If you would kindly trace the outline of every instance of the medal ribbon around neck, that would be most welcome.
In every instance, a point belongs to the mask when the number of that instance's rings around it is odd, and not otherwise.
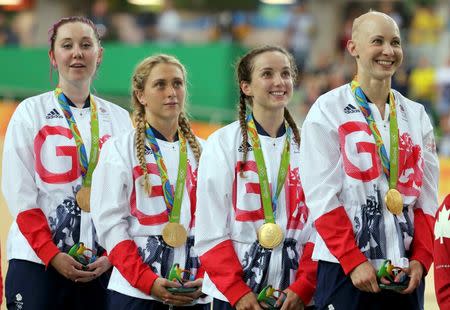
[[[272,198],[271,196],[268,178],[267,171],[261,146],[260,141],[252,115],[250,113],[247,117],[248,133],[249,133],[257,166],[261,192],[265,221],[265,223],[275,223],[275,219],[274,214],[277,208],[279,194],[280,194],[285,182],[287,174],[290,158],[290,148],[291,132],[290,128],[286,124],[286,138],[281,156],[281,160],[278,173],[276,191]]]
[[[169,180],[166,166],[158,144],[152,129],[147,123],[146,128],[146,136],[152,150],[160,175],[164,197],[169,218],[169,222],[174,223],[179,223],[180,218],[181,204],[183,196],[185,183],[187,172],[187,147],[185,138],[179,130],[178,134],[180,143],[180,148],[178,172],[176,183],[175,194],[174,193]]]
[[[82,183],[83,187],[90,187],[92,179],[92,174],[97,164],[99,156],[99,124],[96,104],[91,94],[90,97],[90,105],[91,127],[91,146],[89,160],[89,162],[87,156],[86,149],[69,104],[68,100],[60,88],[57,87],[54,92],[57,99],[61,107],[70,129],[74,137],[77,148],[77,152],[79,160],[80,169],[82,174],[83,181]]]
[[[360,86],[359,82],[354,79],[351,83],[351,89],[360,108],[363,114],[364,115],[374,137],[383,168],[383,170],[389,182],[389,189],[396,189],[398,180],[398,172],[399,154],[398,150],[399,140],[398,126],[395,101],[392,90],[389,94],[389,101],[390,135],[390,161],[380,133],[377,127],[365,95]]]

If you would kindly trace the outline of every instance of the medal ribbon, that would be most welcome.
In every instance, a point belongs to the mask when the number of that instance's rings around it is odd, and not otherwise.
[[[174,193],[169,180],[166,166],[158,144],[152,129],[147,123],[146,128],[146,136],[152,150],[160,175],[164,197],[169,218],[169,222],[179,223],[180,219],[181,204],[183,196],[185,183],[187,172],[187,147],[185,138],[179,130],[178,134],[180,143],[180,148],[178,172],[176,183],[175,194]]]
[[[359,82],[354,79],[351,83],[351,89],[353,93],[361,111],[364,115],[374,137],[385,175],[389,181],[389,189],[396,189],[398,178],[398,171],[399,155],[398,151],[399,139],[398,126],[395,102],[392,90],[389,94],[389,104],[390,112],[389,110],[390,126],[390,161],[380,133],[377,127],[365,95],[360,86]]]
[[[276,211],[279,195],[284,185],[286,179],[290,158],[290,148],[291,132],[290,128],[286,125],[286,138],[281,156],[281,160],[278,173],[276,191],[272,198],[271,196],[266,167],[260,141],[252,115],[250,113],[247,117],[248,132],[251,140],[256,163],[257,165],[259,179],[264,213],[265,223],[275,223],[275,219],[274,214]]]
[[[85,188],[91,186],[92,174],[97,164],[99,156],[99,124],[96,104],[91,94],[90,97],[90,108],[91,130],[91,146],[89,160],[89,162],[87,156],[86,149],[69,104],[68,100],[60,88],[58,86],[54,92],[69,126],[75,140],[81,173],[83,179],[82,184]]]

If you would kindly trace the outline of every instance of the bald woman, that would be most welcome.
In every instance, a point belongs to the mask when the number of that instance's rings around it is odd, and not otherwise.
[[[357,63],[357,72],[354,80],[321,96],[311,109],[303,125],[300,155],[300,173],[306,199],[318,233],[313,259],[319,260],[315,301],[319,309],[423,309],[423,278],[432,264],[432,251],[434,215],[438,207],[437,188],[439,171],[432,126],[423,106],[406,98],[391,87],[392,77],[402,63],[403,54],[399,29],[394,20],[385,14],[372,11],[355,18],[351,38],[346,47]],[[377,271],[386,267],[388,259],[392,266],[403,268],[404,281],[400,285],[384,280],[386,286],[382,286],[377,278]]]

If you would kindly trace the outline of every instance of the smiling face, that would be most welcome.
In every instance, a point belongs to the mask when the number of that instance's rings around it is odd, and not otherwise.
[[[145,107],[145,114],[148,122],[152,124],[164,121],[172,122],[177,120],[179,115],[183,110],[186,92],[184,74],[180,67],[174,64],[168,63],[159,63],[152,68],[147,78],[143,91],[137,91],[136,95],[139,101]]]
[[[69,22],[58,27],[53,49],[49,51],[49,56],[53,67],[57,68],[59,75],[59,85],[63,88],[68,83],[72,84],[89,83],[94,75],[97,67],[100,63],[102,58],[102,50],[91,26],[81,22]]]
[[[382,13],[374,12],[369,12],[356,19],[353,27],[352,40],[349,41],[347,47],[351,55],[356,58],[358,69],[358,78],[369,79],[383,80],[391,78],[401,64],[403,59],[403,54],[398,26],[390,17]]]
[[[293,88],[293,73],[291,69],[291,64],[287,56],[281,52],[277,51],[268,51],[255,56],[252,63],[251,81],[242,81],[240,86],[243,93],[250,98],[254,111],[259,109],[264,110],[277,110],[284,109],[287,105],[292,96]]]

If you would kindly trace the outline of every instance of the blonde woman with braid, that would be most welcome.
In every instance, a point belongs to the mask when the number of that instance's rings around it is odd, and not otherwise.
[[[202,291],[214,298],[213,309],[258,309],[271,303],[284,309],[303,309],[310,303],[315,287],[315,277],[316,265],[311,259],[313,245],[310,241],[312,227],[308,217],[309,212],[304,202],[299,175],[299,131],[286,107],[292,96],[294,82],[296,78],[296,68],[292,56],[282,48],[274,46],[266,46],[251,50],[237,63],[237,76],[240,89],[239,120],[215,132],[206,143],[199,166],[198,181],[198,204],[196,218],[196,247],[206,273]]]
[[[196,200],[196,172],[201,150],[198,138],[193,135],[184,111],[186,92],[186,69],[175,57],[161,54],[146,58],[137,66],[132,78],[132,98],[136,130],[106,144],[93,178],[92,199],[93,218],[101,244],[105,246],[114,267],[108,287],[112,292],[109,297],[109,309],[172,309],[177,306],[189,306],[196,309],[207,309],[206,301],[201,291],[203,272],[193,248],[194,216]],[[178,281],[168,281],[169,274],[178,276]]]

